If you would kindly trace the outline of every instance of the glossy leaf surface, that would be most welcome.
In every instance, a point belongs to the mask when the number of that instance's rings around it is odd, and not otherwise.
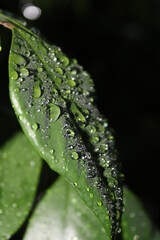
[[[22,224],[26,218],[32,206],[36,191],[40,173],[41,169],[41,161],[40,157],[33,148],[26,137],[22,133],[18,133],[8,141],[5,145],[0,148],[0,239],[9,239],[11,235],[15,233],[19,228]]]
[[[98,220],[90,209],[86,207],[74,189],[61,177],[60,177],[55,184],[53,184],[42,199],[40,203],[37,207],[30,220],[29,224],[24,240],[28,240],[32,239],[37,240],[42,240],[46,239],[51,240],[84,240],[82,239],[88,240],[92,239],[93,240],[107,240],[105,231],[100,224]]]
[[[95,98],[95,94],[93,82],[89,74],[78,64],[76,60],[71,60],[57,47],[49,44],[43,41],[37,36],[14,19],[6,16],[1,13],[0,18],[1,23],[11,29],[13,34],[9,63],[10,87],[10,97],[17,116],[22,127],[25,133],[40,154],[48,163],[51,168],[66,178],[68,182],[72,184],[88,207],[92,209],[106,231],[109,238],[115,238],[120,226],[122,211],[122,177],[120,173],[114,143],[114,138],[107,121],[99,112],[94,103]]]

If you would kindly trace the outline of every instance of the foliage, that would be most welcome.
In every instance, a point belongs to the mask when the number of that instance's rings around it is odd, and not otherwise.
[[[16,206],[26,206],[26,210],[15,207],[13,214],[23,210],[23,218],[6,228],[5,221],[9,219],[10,209],[14,207],[2,186],[0,194],[5,196],[5,202],[2,196],[1,222],[1,238],[8,238],[20,227],[29,211],[33,200],[40,168],[40,160],[35,166],[35,159],[43,158],[53,170],[62,176],[48,191],[33,214],[24,239],[95,239],[99,236],[103,239],[114,239],[118,238],[127,239],[150,239],[152,233],[151,228],[151,223],[138,201],[128,190],[124,190],[124,197],[126,197],[126,210],[122,217],[123,207],[123,177],[114,144],[114,137],[106,119],[100,114],[96,106],[94,84],[89,74],[79,65],[75,59],[69,59],[59,48],[44,41],[34,32],[25,27],[27,23],[14,19],[11,15],[0,13],[0,23],[6,27],[12,30],[12,41],[9,59],[9,84],[10,98],[18,120],[25,134],[37,152],[36,154],[31,146],[22,141],[27,141],[22,134],[15,137],[2,147],[2,157],[1,164],[2,172],[8,171],[8,165],[12,166],[10,161],[16,163],[20,156],[26,165],[27,158],[34,158],[28,171],[33,167],[34,174],[27,171],[25,166],[25,174],[16,175],[22,184],[20,197],[22,204],[15,202]],[[14,168],[22,173],[21,166],[18,162]],[[30,181],[33,185],[33,192],[29,191]],[[17,180],[15,177],[15,185],[11,185],[16,191]],[[3,165],[4,157],[8,162]],[[27,196],[33,199],[28,199],[25,194],[28,189]],[[138,218],[140,226],[136,226]],[[135,201],[134,211],[132,201]],[[32,157],[32,151],[36,155]],[[40,231],[38,226],[42,226]],[[90,226],[94,227],[94,232]],[[26,176],[27,180],[22,179]]]

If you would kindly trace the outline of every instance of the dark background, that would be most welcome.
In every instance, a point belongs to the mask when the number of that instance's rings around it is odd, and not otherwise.
[[[37,0],[31,1],[42,9],[42,16],[36,21],[28,21],[30,26],[34,26],[39,28],[43,36],[51,42],[61,47],[65,53],[72,57],[77,58],[79,62],[91,75],[94,79],[97,91],[98,100],[97,104],[102,113],[109,119],[110,125],[114,128],[116,135],[116,142],[125,175],[125,182],[143,201],[153,221],[160,227],[160,191],[159,182],[160,170],[159,165],[160,137],[159,93],[160,65],[160,0],[99,0]],[[8,91],[8,83],[7,60],[10,45],[11,33],[1,27],[2,43],[3,50],[0,57],[0,106],[5,108],[9,104]],[[30,1],[22,1],[0,0],[0,8],[10,11],[21,17],[22,17],[21,8],[24,2]]]

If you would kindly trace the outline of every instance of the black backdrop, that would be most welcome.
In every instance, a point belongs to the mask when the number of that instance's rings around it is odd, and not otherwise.
[[[116,142],[125,175],[125,182],[143,201],[150,215],[155,223],[160,226],[160,195],[159,166],[160,134],[159,95],[160,89],[158,89],[160,76],[160,4],[159,0],[111,0],[100,1],[92,0],[34,0],[33,3],[38,5],[42,10],[42,14],[39,20],[34,22],[28,21],[31,26],[38,27],[45,38],[51,42],[61,47],[66,54],[77,59],[91,74],[95,82],[98,98],[98,106],[102,113],[109,119],[110,125],[114,128],[116,135]],[[2,39],[2,44],[3,50],[0,57],[0,106],[7,106],[9,101],[8,98],[7,60],[11,33],[1,27],[1,34],[6,37]],[[13,12],[22,17],[21,10],[22,2],[7,0],[0,0],[0,8]]]

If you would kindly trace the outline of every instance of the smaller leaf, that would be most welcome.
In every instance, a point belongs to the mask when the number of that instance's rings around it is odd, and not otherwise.
[[[122,221],[122,226],[123,240],[132,240],[130,239],[137,240],[156,240],[160,239],[160,234],[156,229],[156,232],[154,228],[149,217],[145,211],[143,206],[139,199],[129,190],[126,188],[124,188],[124,195],[125,213],[123,214]]]
[[[34,199],[40,173],[41,168],[41,164],[40,157],[33,148],[26,138],[22,133],[18,133],[10,140],[0,149],[0,239],[8,239],[17,231],[24,221],[30,210]]]
[[[28,228],[25,236],[23,240],[32,240],[30,239],[38,240],[42,240],[46,239],[53,240],[92,240],[107,240],[106,234],[104,230],[98,220],[93,213],[82,201],[70,184],[68,184],[61,176],[56,183],[49,189],[44,197],[33,214]]]

